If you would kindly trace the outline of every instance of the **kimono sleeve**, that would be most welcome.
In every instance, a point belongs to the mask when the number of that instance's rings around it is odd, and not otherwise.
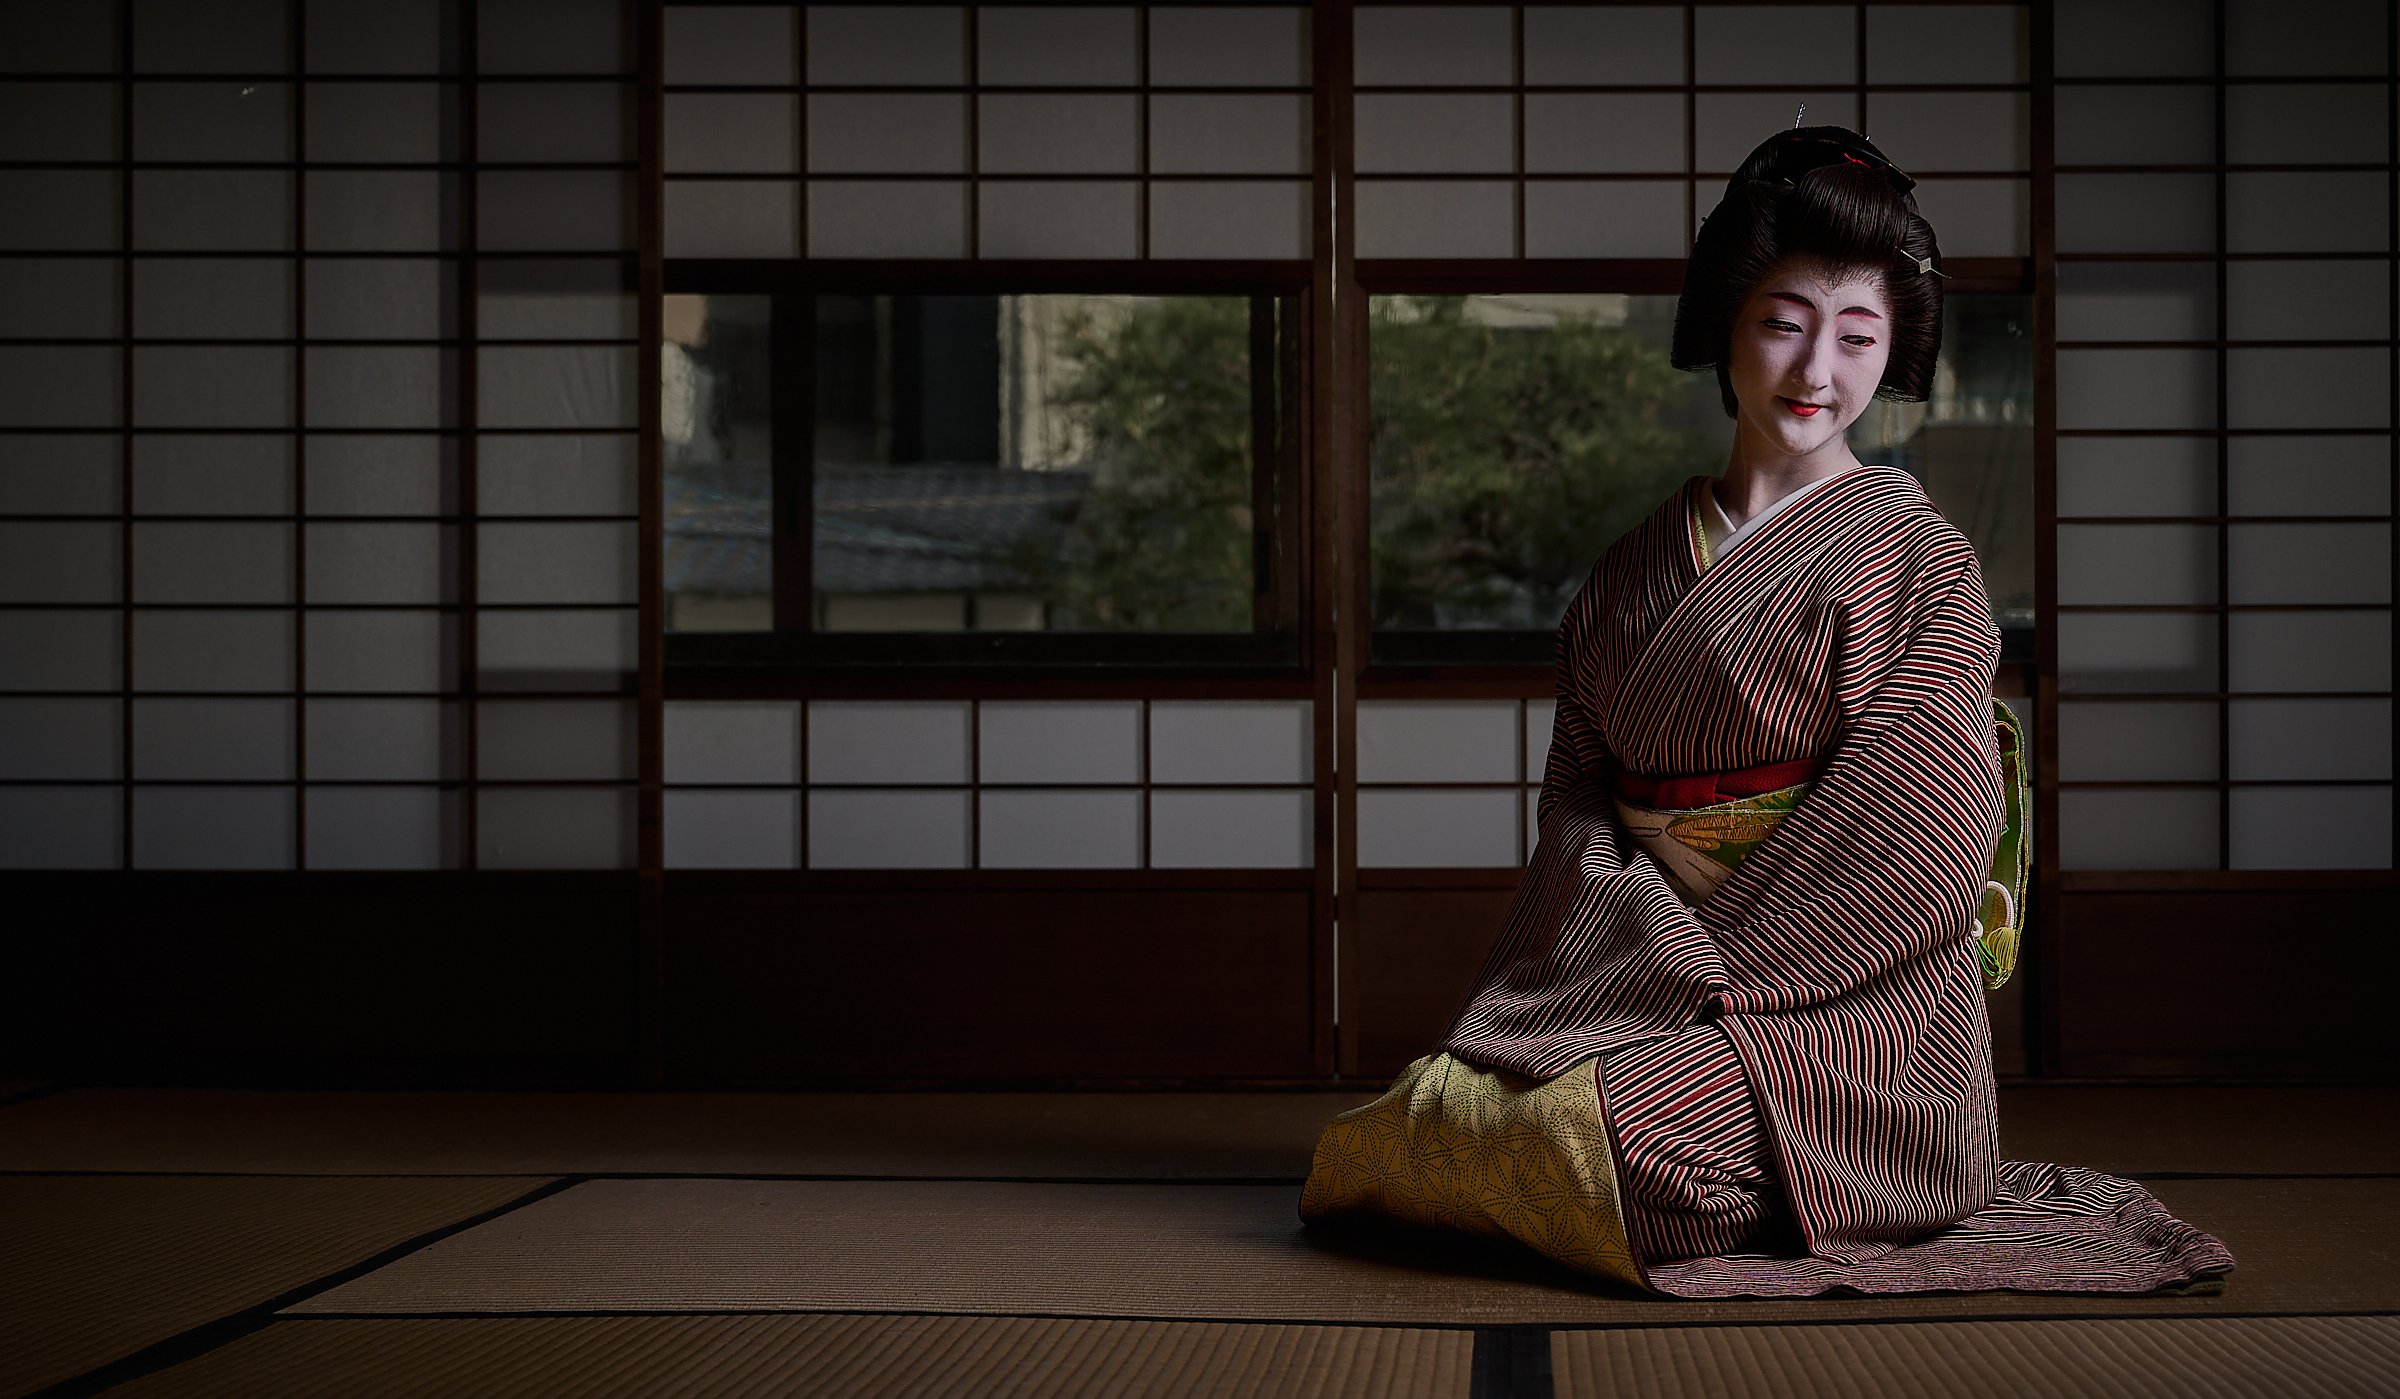
[[[1589,661],[1599,573],[1596,568],[1567,607],[1554,640],[1554,690],[1556,703],[1548,755],[1536,807],[1537,825],[1550,828],[1552,813],[1565,801],[1582,810],[1588,802],[1598,814],[1614,823],[1610,805],[1618,765],[1589,703],[1593,673]]]

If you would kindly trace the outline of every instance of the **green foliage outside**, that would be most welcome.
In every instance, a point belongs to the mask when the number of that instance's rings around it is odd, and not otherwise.
[[[1713,472],[1718,452],[1675,417],[1688,413],[1695,380],[1670,366],[1659,346],[1634,329],[1566,316],[1540,326],[1498,327],[1469,316],[1466,297],[1376,297],[1370,309],[1373,625],[1388,629],[1550,628],[1601,552],[1692,475]],[[1187,297],[1151,303],[1119,322],[1074,318],[1065,352],[1078,373],[1064,400],[1092,436],[1095,484],[1067,515],[1015,542],[1007,558],[1069,629],[1248,631],[1251,612],[1249,307],[1243,299]]]

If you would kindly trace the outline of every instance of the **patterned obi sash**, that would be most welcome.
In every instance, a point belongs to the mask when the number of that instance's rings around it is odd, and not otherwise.
[[[1804,759],[1715,774],[1658,778],[1620,771],[1614,805],[1627,834],[1651,856],[1671,886],[1689,906],[1702,903],[1802,800],[1822,766],[1817,759]],[[1994,700],[1995,722],[2002,764],[2006,814],[1977,916],[1982,972],[1987,989],[1997,990],[2013,975],[2022,938],[2029,859],[2029,789],[2021,724],[2007,704]]]

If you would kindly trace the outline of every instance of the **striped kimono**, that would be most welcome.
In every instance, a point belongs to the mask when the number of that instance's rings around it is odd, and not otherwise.
[[[1691,529],[1701,476],[1609,549],[1568,607],[1557,636],[1557,715],[1538,809],[1539,843],[1443,1049],[1473,1067],[1550,1079],[1592,1058],[1631,1248],[1654,1291],[1693,1297],[2003,1288],[2052,1291],[2218,1290],[2234,1259],[2220,1240],[2173,1217],[2139,1184],[2080,1167],[2000,1160],[1990,1034],[1973,922],[2003,818],[2002,780],[1989,695],[2000,646],[1974,550],[1904,470],[1854,467],[1794,500],[1703,573]],[[1807,796],[1710,896],[1687,906],[1612,812],[1613,774],[1709,774],[1799,759],[1822,762]]]

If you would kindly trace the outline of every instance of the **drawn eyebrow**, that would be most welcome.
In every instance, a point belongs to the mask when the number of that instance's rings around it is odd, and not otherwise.
[[[1766,294],[1772,299],[1789,302],[1813,310],[1817,309],[1815,304],[1804,297],[1789,292],[1770,292]],[[1872,320],[1880,320],[1878,313],[1866,307],[1854,305],[1843,309],[1839,315],[1860,315]]]

